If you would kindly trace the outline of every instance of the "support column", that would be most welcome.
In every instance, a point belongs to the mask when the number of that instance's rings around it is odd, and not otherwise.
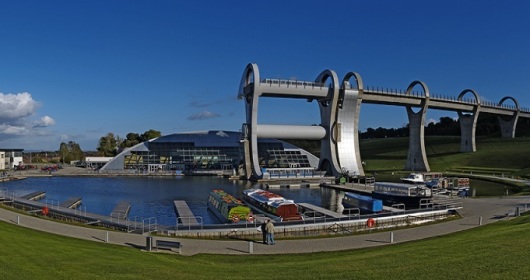
[[[458,113],[461,132],[461,143],[460,152],[475,152],[476,150],[475,133],[476,129],[476,125],[481,104],[479,95],[475,91],[470,89],[465,89],[467,90],[462,91],[458,97],[459,102],[466,93],[471,93],[474,95],[476,102],[476,106],[471,114],[465,114],[459,111],[456,113]]]
[[[326,99],[322,100],[319,100],[319,104],[321,120],[321,126],[326,129],[326,137],[321,140],[321,149],[320,160],[318,170],[326,171],[329,175],[338,176],[341,172],[341,168],[338,161],[337,154],[337,137],[339,137],[337,127],[338,126],[337,119],[337,108],[339,92],[338,78],[335,72],[330,70],[324,70],[317,78],[314,82],[325,83],[327,79],[331,79],[332,85],[329,89],[329,92]]]
[[[461,141],[460,152],[475,152],[476,150],[475,138],[476,122],[477,118],[476,114],[470,115],[466,115],[459,112],[458,113],[461,132]]]
[[[506,96],[499,101],[498,106],[501,106],[506,100],[510,99],[514,102],[516,109],[515,113],[510,117],[507,119],[503,118],[503,116],[498,116],[499,123],[501,131],[501,137],[504,138],[515,138],[515,135],[516,127],[520,111],[520,107],[518,102],[515,98],[508,96]]]
[[[261,178],[263,175],[259,165],[257,139],[257,120],[258,100],[260,95],[262,94],[260,90],[260,76],[258,66],[255,64],[248,64],[244,72],[242,77],[238,94],[238,99],[245,99],[246,117],[246,122],[243,126],[242,137],[242,142],[244,146],[244,152],[246,172],[246,179],[255,178]]]
[[[498,118],[501,131],[501,137],[504,138],[515,138],[515,134],[518,117],[518,113],[516,113],[508,120],[502,119],[504,118],[500,116],[496,117]]]
[[[413,171],[430,171],[430,168],[427,159],[424,141],[424,125],[426,113],[428,107],[429,93],[427,86],[422,81],[415,81],[407,88],[407,94],[409,96],[414,86],[419,85],[424,89],[425,96],[421,104],[421,109],[416,113],[413,111],[411,106],[406,107],[409,120],[409,149],[405,169]]]

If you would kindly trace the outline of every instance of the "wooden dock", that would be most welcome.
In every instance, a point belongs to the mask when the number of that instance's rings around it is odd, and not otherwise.
[[[25,195],[21,197],[21,198],[33,201],[37,201],[45,197],[46,193],[47,192],[41,191],[37,191]]]
[[[186,202],[187,201],[179,200],[175,200],[174,203],[175,209],[177,216],[178,220],[182,225],[187,226],[198,226],[200,225]]]
[[[131,206],[129,201],[120,201],[113,210],[110,215],[111,217],[121,219],[127,219]]]
[[[325,187],[337,190],[357,193],[363,195],[367,195],[371,196],[374,189],[374,188],[373,184],[361,184],[355,183],[335,184],[331,184],[325,183],[327,184],[321,184],[322,187]]]
[[[80,198],[72,197],[68,199],[59,204],[60,207],[68,208],[70,209],[74,209],[78,207],[81,203],[82,198]]]
[[[343,213],[338,213],[325,208],[320,207],[312,204],[306,203],[297,203],[298,205],[304,209],[312,211],[334,218],[344,218],[348,216],[341,214]]]

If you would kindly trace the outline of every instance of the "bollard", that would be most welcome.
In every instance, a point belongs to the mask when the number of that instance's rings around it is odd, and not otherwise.
[[[521,216],[520,215],[520,208],[518,207],[516,207],[515,214],[514,216],[517,217]]]
[[[153,237],[151,236],[146,236],[146,245],[145,250],[148,251],[152,251],[153,245]]]
[[[482,216],[480,216],[479,219],[479,226],[483,225],[482,224]]]
[[[109,241],[109,232],[107,231],[106,233],[105,242],[108,243]]]
[[[253,242],[251,241],[249,241],[249,250],[248,248],[249,254],[253,254]]]
[[[393,232],[390,232],[390,243],[394,243],[394,236]]]
[[[20,225],[20,216],[17,215],[17,225]]]

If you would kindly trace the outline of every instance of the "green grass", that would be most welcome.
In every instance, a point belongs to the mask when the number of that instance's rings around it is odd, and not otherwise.
[[[324,253],[264,256],[256,255],[234,256],[202,255],[187,257],[178,255],[142,252],[137,249],[75,239],[39,232],[9,224],[0,221],[0,244],[2,244],[0,258],[0,279],[520,279],[525,275],[530,275],[530,243],[527,239],[530,228],[530,217],[525,216],[509,221],[501,221],[479,228],[421,241],[358,250]]]
[[[477,175],[498,175],[503,174],[508,177],[525,178],[530,178],[530,138],[503,139],[499,138],[483,138],[477,139],[477,151],[473,153],[460,153],[460,138],[452,136],[431,136],[425,138],[427,157],[431,171],[447,173],[464,174],[468,178],[470,173]],[[376,172],[378,180],[397,180],[410,171],[404,170],[408,151],[408,138],[389,138],[387,139],[380,139],[364,140],[360,142],[361,158],[366,164],[364,173],[369,174]],[[499,187],[503,188],[503,183],[509,184],[513,191],[529,193],[528,187],[522,187],[514,183],[500,181]]]
[[[434,171],[438,171],[443,172],[447,170],[474,170],[495,173],[508,173],[520,175],[527,175],[530,168],[530,139],[524,138],[511,139],[491,138],[477,139],[477,151],[473,153],[459,153],[460,141],[459,137],[430,136],[425,138],[426,151],[430,167]],[[366,169],[373,171],[403,171],[408,151],[408,138],[389,138],[385,139],[364,140],[360,142],[360,147],[362,160],[367,163]]]

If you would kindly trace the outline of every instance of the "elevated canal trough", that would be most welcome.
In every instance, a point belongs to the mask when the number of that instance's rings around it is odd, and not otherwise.
[[[185,226],[198,226],[200,225],[196,218],[189,207],[185,200],[175,200],[174,203],[176,214],[180,223]]]

